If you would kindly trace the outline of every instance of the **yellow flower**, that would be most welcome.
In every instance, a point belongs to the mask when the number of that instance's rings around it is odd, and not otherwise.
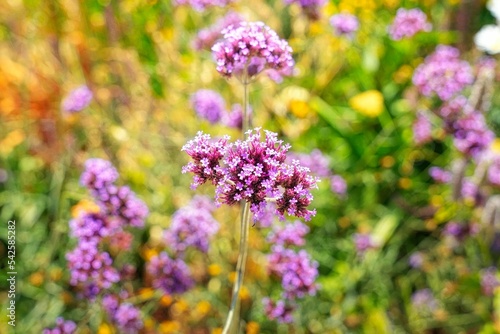
[[[492,151],[496,153],[500,153],[500,138],[495,138],[491,144],[491,146],[490,146]]]
[[[177,321],[164,321],[159,325],[159,329],[160,333],[165,334],[173,333],[177,333],[180,331],[181,327],[179,322]]]
[[[349,104],[353,109],[362,114],[369,117],[376,117],[381,114],[384,108],[384,102],[382,94],[376,90],[370,90],[356,95],[349,100]]]

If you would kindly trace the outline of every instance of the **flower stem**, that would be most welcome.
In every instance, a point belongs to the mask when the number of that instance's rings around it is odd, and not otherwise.
[[[243,82],[244,93],[243,100],[243,119],[242,130],[244,138],[246,138],[246,133],[249,129],[251,125],[251,117],[248,106],[249,94],[248,87],[249,83],[247,79],[246,78]]]
[[[239,311],[237,308],[239,304],[239,295],[244,276],[248,250],[248,240],[250,217],[250,204],[246,201],[243,207],[243,213],[241,217],[241,222],[240,226],[241,230],[240,235],[240,244],[239,253],[236,270],[235,282],[233,287],[232,298],[230,308],[222,334],[238,333],[239,325]]]

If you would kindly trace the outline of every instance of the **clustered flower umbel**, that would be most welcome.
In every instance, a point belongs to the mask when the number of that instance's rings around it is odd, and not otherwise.
[[[359,28],[359,22],[356,16],[346,13],[342,13],[331,16],[329,21],[335,32],[339,36],[345,36],[349,38],[352,38],[354,34]]]
[[[69,113],[73,113],[78,112],[82,110],[88,106],[91,102],[93,98],[93,94],[91,90],[87,86],[83,85],[83,86],[78,87],[69,93],[67,97],[63,100],[62,105],[62,110]]]
[[[233,0],[174,0],[174,5],[179,6],[183,5],[188,6],[190,6],[197,11],[202,12],[209,8],[214,7],[224,7],[233,2],[235,1]]]
[[[415,71],[413,77],[413,83],[424,96],[430,97],[436,94],[441,100],[446,101],[450,99],[463,90],[467,86],[473,82],[473,76],[471,68],[468,62],[460,60],[460,55],[459,50],[453,47],[444,45],[439,45],[434,53],[425,58],[424,63],[418,66]]]
[[[74,285],[82,284],[85,297],[93,298],[104,289],[109,289],[112,285],[120,280],[120,273],[113,265],[113,260],[109,253],[101,250],[103,244],[116,235],[120,235],[121,239],[130,239],[131,235],[123,229],[129,227],[142,227],[148,212],[146,205],[127,187],[119,187],[115,185],[119,175],[117,171],[109,161],[98,159],[88,159],[85,164],[85,170],[82,174],[80,181],[83,186],[87,187],[100,208],[99,212],[85,212],[69,222],[71,234],[79,240],[75,249],[67,254],[66,257],[71,274],[70,283]],[[129,247],[129,241],[115,246]]]
[[[162,289],[166,294],[180,294],[190,289],[194,284],[188,265],[184,261],[184,257],[188,249],[195,249],[204,253],[208,252],[210,239],[219,229],[219,222],[214,218],[212,214],[215,207],[214,203],[207,196],[195,196],[187,206],[181,208],[174,213],[170,227],[164,232],[164,239],[165,243],[173,253],[175,258],[170,257],[168,253],[164,251],[156,256],[152,257],[147,265],[147,271],[152,277],[152,284],[154,288]]]
[[[45,328],[42,332],[42,334],[72,334],[76,332],[77,327],[75,323],[76,322],[74,322],[70,320],[66,320],[62,317],[58,317],[56,320],[56,326],[53,328]]]
[[[105,295],[102,300],[102,304],[104,309],[108,315],[109,319],[117,326],[121,333],[128,334],[134,334],[139,332],[143,327],[143,323],[139,309],[128,302],[124,302],[120,297],[129,297],[125,290],[118,295]]]
[[[247,132],[247,139],[243,141],[239,140],[234,143],[228,143],[230,137],[226,136],[216,141],[211,140],[210,135],[198,132],[197,136],[181,148],[194,160],[182,168],[183,173],[190,172],[194,174],[192,189],[208,181],[216,186],[216,203],[232,205],[244,200],[250,203],[250,210],[254,216],[254,221],[258,221],[265,213],[266,204],[270,201],[274,202],[276,206],[276,214],[283,220],[285,214],[309,220],[315,215],[315,211],[307,209],[313,198],[309,189],[316,188],[319,179],[309,175],[309,169],[300,165],[296,159],[289,164],[285,163],[286,154],[290,146],[277,139],[277,134],[265,130],[265,141],[260,141],[261,134],[260,127]]]
[[[240,22],[240,25],[231,25],[222,31],[223,39],[215,44],[212,48],[213,55],[217,65],[217,71],[228,79],[234,75],[246,83],[253,77],[265,70],[274,71],[273,75],[290,75],[293,69],[294,63],[292,56],[292,49],[285,40],[280,39],[278,35],[270,28],[261,22]]]
[[[417,8],[409,9],[400,8],[397,12],[393,22],[388,29],[391,39],[396,40],[400,40],[404,38],[408,38],[413,36],[417,33],[421,31],[429,31],[432,29],[432,25],[428,22],[425,14],[421,10]]]
[[[242,128],[243,112],[241,105],[237,104],[233,105],[232,110],[227,112],[224,98],[218,92],[208,89],[200,89],[193,94],[191,98],[191,103],[193,108],[198,115],[212,124],[221,123],[226,126],[233,128]]]
[[[268,263],[267,268],[270,275],[280,279],[283,290],[281,298],[275,301],[270,298],[264,298],[263,301],[265,312],[270,319],[283,323],[289,323],[293,321],[293,312],[296,308],[296,300],[307,295],[315,295],[319,286],[315,282],[318,275],[318,263],[312,259],[305,249],[297,250],[293,249],[293,247],[305,245],[305,235],[309,232],[309,228],[298,220],[292,223],[286,222],[284,226],[275,226],[272,232],[269,233],[267,240],[272,243],[271,254],[268,255]]]
[[[318,20],[320,16],[320,11],[321,7],[325,5],[326,1],[327,0],[284,0],[285,4],[290,5],[295,3],[299,5],[304,13],[309,19],[314,20]]]

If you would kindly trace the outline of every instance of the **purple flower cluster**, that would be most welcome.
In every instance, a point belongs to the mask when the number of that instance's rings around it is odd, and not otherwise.
[[[272,247],[272,252],[268,256],[268,269],[270,274],[280,278],[283,289],[282,298],[275,303],[266,298],[263,300],[267,315],[272,319],[282,322],[289,322],[293,321],[292,313],[296,306],[294,301],[298,298],[303,298],[307,295],[315,295],[319,286],[315,282],[318,275],[318,263],[312,260],[309,254],[304,250],[297,251],[286,248],[282,244],[277,244]]]
[[[74,321],[67,320],[67,321],[63,319],[65,318],[59,317],[56,319],[56,326],[53,328],[45,328],[42,332],[42,334],[72,334],[76,332],[77,327]]]
[[[454,248],[461,244],[467,237],[472,236],[478,233],[479,229],[478,225],[473,223],[469,224],[464,224],[452,221],[447,223],[443,230],[443,235],[447,238],[445,240],[450,248]]]
[[[433,311],[437,309],[438,303],[430,289],[426,288],[427,289],[423,289],[415,291],[412,296],[411,299],[413,307],[420,311]]]
[[[497,271],[496,267],[491,266],[485,269],[481,270],[480,275],[480,281],[481,287],[483,294],[487,296],[491,296],[493,295],[495,290],[500,284],[500,282],[496,275]]]
[[[464,154],[471,157],[476,158],[489,146],[495,137],[492,131],[488,128],[483,115],[478,112],[472,112],[465,115],[452,124],[453,128],[454,144],[457,149]]]
[[[192,106],[198,115],[202,118],[208,120],[212,124],[219,122],[225,112],[225,102],[222,96],[216,92],[212,90],[205,89],[201,89],[196,92],[191,98],[191,102]]]
[[[466,114],[472,111],[469,105],[466,97],[462,95],[459,95],[445,102],[438,111],[440,116],[444,119],[446,123],[452,123],[458,119],[462,114]]]
[[[465,61],[460,60],[460,55],[459,50],[451,46],[439,45],[434,53],[430,55],[425,59],[424,63],[418,66],[415,71],[413,77],[413,82],[422,94],[426,96],[431,96],[435,93],[442,101],[447,101],[473,82],[472,70],[469,64]]]
[[[399,8],[397,12],[393,22],[388,29],[391,39],[396,40],[400,40],[407,37],[412,37],[417,33],[421,31],[429,31],[432,29],[432,25],[428,22],[425,14],[421,10],[417,8],[409,9]]]
[[[365,233],[355,233],[353,237],[354,238],[354,242],[357,253],[361,256],[367,251],[370,249],[373,249],[378,247],[378,245],[371,234]]]
[[[419,113],[416,120],[413,125],[413,134],[414,140],[417,145],[421,145],[428,142],[432,140],[432,124],[427,116],[421,113]]]
[[[148,209],[144,202],[137,198],[135,194],[129,187],[125,186],[117,187],[114,183],[118,177],[118,172],[110,162],[102,159],[88,159],[85,163],[85,171],[81,174],[80,183],[88,189],[99,205],[104,213],[120,219],[122,224],[135,227],[144,227],[144,220],[148,214]]]
[[[500,156],[496,155],[498,156],[493,157],[491,164],[488,169],[488,174],[487,174],[489,182],[494,185],[499,186],[500,186]]]
[[[285,163],[286,153],[290,146],[277,139],[277,134],[265,130],[265,141],[261,142],[260,128],[256,128],[247,132],[247,139],[243,141],[239,140],[234,143],[228,143],[229,137],[225,137],[216,141],[211,140],[210,135],[199,132],[197,136],[182,148],[193,160],[181,169],[183,173],[190,172],[194,174],[192,186],[194,188],[208,181],[216,186],[216,202],[232,205],[244,200],[252,204],[250,209],[254,216],[254,221],[258,221],[265,213],[265,208],[270,200],[276,203],[276,213],[282,220],[286,214],[309,220],[316,212],[307,209],[313,198],[310,192],[311,188],[317,188],[318,179],[309,175],[309,169],[302,166],[296,159],[290,164]]]
[[[415,252],[409,257],[408,261],[409,265],[413,268],[421,268],[424,262],[424,258],[422,253],[420,252]]]
[[[193,47],[197,50],[210,50],[215,43],[221,36],[221,32],[226,28],[232,25],[237,26],[240,22],[244,21],[242,16],[236,12],[230,10],[223,18],[219,19],[216,23],[209,27],[199,31],[193,43]]]
[[[309,227],[298,220],[293,223],[288,223],[283,226],[275,226],[273,231],[267,236],[267,241],[273,244],[284,246],[302,246],[306,243],[304,237],[309,231]]]
[[[433,178],[435,182],[440,183],[447,183],[451,182],[452,176],[451,172],[441,169],[443,168],[436,167],[432,167],[430,168],[429,169],[429,175]]]
[[[231,128],[242,129],[243,121],[243,107],[239,104],[234,104],[230,112],[224,114],[221,121],[224,125]],[[251,116],[252,110],[248,105],[248,112]]]
[[[153,278],[152,284],[154,288],[161,289],[167,294],[180,294],[190,289],[195,284],[191,277],[189,268],[182,259],[172,259],[166,252],[162,252],[151,258],[147,266],[147,271]]]
[[[62,107],[63,111],[71,113],[79,112],[88,106],[91,102],[93,98],[93,94],[91,90],[86,86],[84,85],[77,88],[70,92],[66,98],[62,101]]]
[[[265,70],[272,70],[277,72],[281,75],[290,75],[293,69],[294,63],[292,56],[292,49],[285,40],[280,39],[276,33],[262,22],[242,22],[236,26],[230,26],[223,30],[223,39],[214,45],[212,48],[214,58],[217,64],[217,71],[225,77],[229,78],[234,75],[247,82],[249,78],[253,77]]]
[[[185,252],[187,248],[192,247],[197,249],[205,253],[208,251],[210,238],[219,230],[219,222],[213,218],[212,213],[214,207],[208,198],[200,196],[196,196],[189,205],[178,210],[174,213],[170,227],[165,233],[164,238],[166,243],[176,254],[181,255]]]
[[[298,160],[302,166],[309,168],[312,174],[318,177],[323,178],[330,178],[330,187],[333,192],[339,195],[345,195],[347,189],[347,185],[344,179],[339,175],[334,174],[330,169],[329,165],[330,161],[329,157],[325,156],[319,149],[315,149],[309,154],[291,152],[287,154],[287,161]]]
[[[326,0],[284,0],[285,4],[290,5],[294,3],[297,3],[301,8],[305,15],[312,20],[316,20],[319,19],[320,15],[320,8],[325,5]]]
[[[339,36],[344,36],[352,38],[354,34],[359,28],[359,22],[356,16],[350,14],[344,13],[332,15],[329,21],[335,32]]]
[[[109,253],[99,250],[106,240],[112,238],[117,241],[110,246],[120,250],[124,250],[130,247],[132,236],[123,230],[126,226],[142,227],[148,210],[144,203],[136,198],[135,194],[127,187],[118,187],[114,185],[119,176],[117,171],[110,162],[99,159],[89,159],[85,164],[85,170],[82,174],[80,181],[82,185],[88,188],[100,208],[100,212],[85,212],[73,219],[69,223],[72,236],[78,239],[77,247],[66,255],[71,276],[70,283],[75,286],[81,284],[83,289],[83,294],[88,298],[93,298],[103,290],[109,289],[113,283],[118,282],[121,277],[120,273],[113,265],[113,259]]]
[[[183,5],[187,6],[191,6],[194,10],[201,12],[205,11],[207,8],[214,7],[224,7],[228,5],[233,2],[235,1],[233,0],[174,0],[174,5],[179,6]]]
[[[134,334],[139,332],[143,327],[143,323],[139,309],[135,307],[131,304],[127,302],[123,302],[121,303],[118,297],[113,295],[107,295],[103,297],[102,304],[108,315],[110,320],[117,326],[121,333],[128,334]]]

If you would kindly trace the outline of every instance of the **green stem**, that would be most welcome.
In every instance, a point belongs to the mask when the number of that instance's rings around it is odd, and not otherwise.
[[[242,130],[244,138],[246,138],[246,133],[249,129],[251,125],[251,116],[248,109],[248,104],[249,96],[248,87],[249,83],[247,79],[246,78],[243,82],[244,91],[243,102],[243,119]]]
[[[237,308],[239,300],[239,295],[244,276],[245,269],[248,250],[248,239],[250,220],[250,204],[246,201],[243,207],[243,213],[241,217],[241,222],[240,226],[241,230],[240,235],[240,244],[238,261],[237,262],[235,282],[233,288],[231,304],[227,319],[223,330],[223,334],[236,333],[238,332],[239,324],[239,316]]]

